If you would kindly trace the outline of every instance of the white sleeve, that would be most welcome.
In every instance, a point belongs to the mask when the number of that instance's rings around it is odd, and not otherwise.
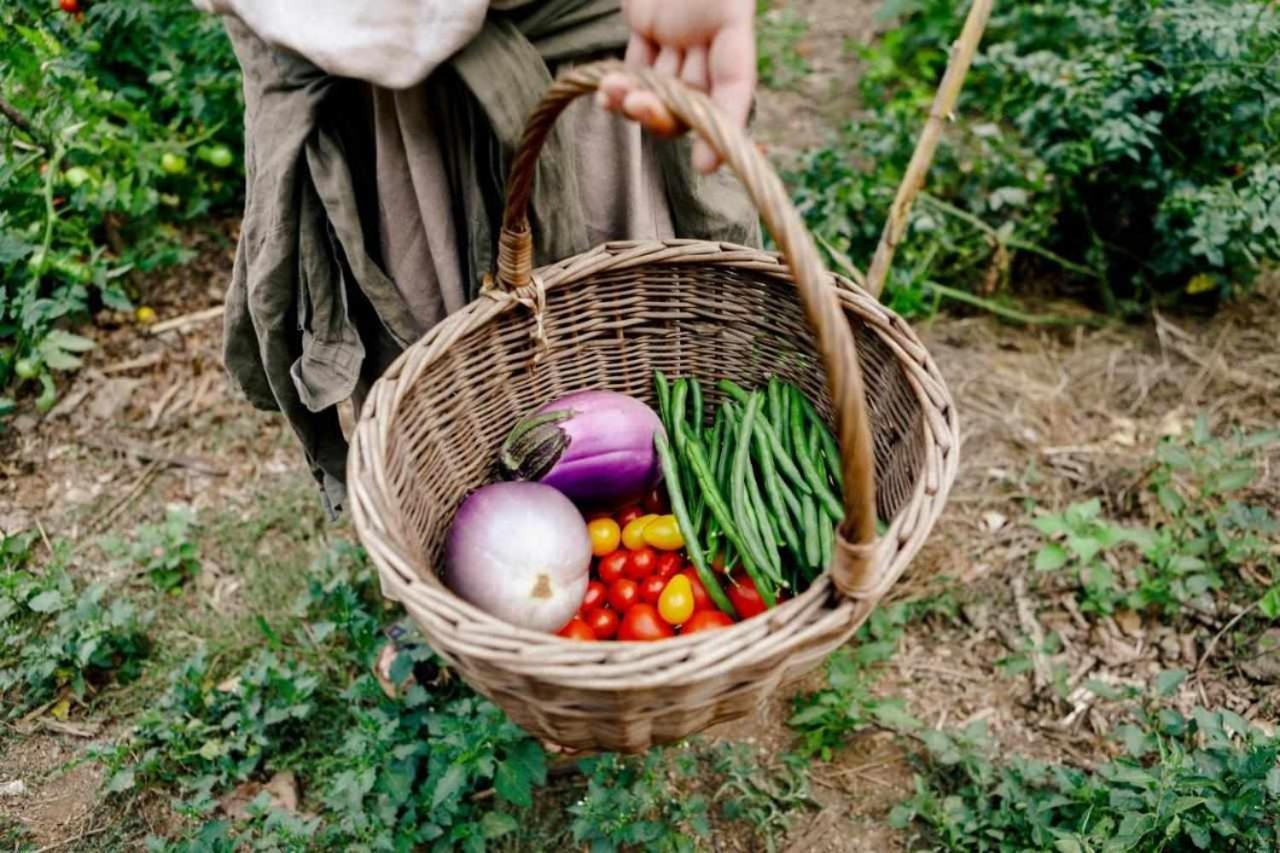
[[[475,36],[483,24],[489,0],[191,0],[197,8],[207,12],[235,16],[266,42],[298,53],[331,75],[362,79],[389,89],[402,89],[417,84]]]

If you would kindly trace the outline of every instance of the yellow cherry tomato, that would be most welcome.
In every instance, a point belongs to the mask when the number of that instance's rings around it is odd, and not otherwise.
[[[138,308],[136,312],[136,318],[138,322],[144,325],[149,325],[156,322],[157,316],[155,310],[145,305]]]
[[[677,574],[670,579],[659,598],[658,605],[659,614],[663,620],[672,625],[680,625],[690,618],[694,611],[695,604],[692,586],[688,578],[682,574]]]
[[[645,546],[644,533],[645,528],[659,516],[648,514],[639,517],[630,522],[622,529],[621,538],[623,546],[629,550],[635,550]]]
[[[617,522],[610,518],[597,518],[589,522],[587,526],[594,556],[603,557],[617,550],[621,537],[621,530]]]
[[[678,523],[673,515],[664,515],[656,518],[643,529],[644,543],[658,550],[673,551],[683,548],[685,544],[680,532]]]

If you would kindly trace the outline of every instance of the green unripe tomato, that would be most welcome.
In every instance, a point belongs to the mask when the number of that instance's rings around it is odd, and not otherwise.
[[[187,161],[184,156],[171,152],[166,152],[162,155],[160,163],[162,170],[168,174],[175,175],[179,175],[185,173],[187,169]]]
[[[63,176],[67,184],[73,189],[79,188],[91,178],[90,174],[86,169],[77,166],[69,168],[65,171]]]
[[[28,380],[35,378],[39,372],[39,365],[34,359],[26,358],[21,358],[14,365],[15,374],[21,379]]]
[[[219,144],[207,147],[202,150],[203,157],[208,163],[216,168],[227,168],[233,163],[233,155],[231,151],[227,146]]]

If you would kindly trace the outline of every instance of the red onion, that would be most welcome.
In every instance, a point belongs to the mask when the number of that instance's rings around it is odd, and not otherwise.
[[[472,493],[459,508],[446,540],[444,581],[458,596],[500,619],[531,630],[553,632],[565,625],[577,610],[585,594],[591,559],[591,546],[585,520],[577,508],[562,493],[546,485],[524,482],[506,482],[485,486]]]
[[[555,487],[577,502],[590,505],[617,505],[638,499],[655,486],[662,475],[654,444],[654,435],[662,429],[658,416],[648,405],[627,395],[610,391],[588,390],[574,393],[553,401],[517,423],[500,450],[500,462],[510,477],[537,481]]]

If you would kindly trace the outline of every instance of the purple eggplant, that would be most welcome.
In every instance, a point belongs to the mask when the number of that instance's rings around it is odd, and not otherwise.
[[[639,499],[655,486],[662,476],[653,436],[662,429],[658,415],[646,404],[622,393],[590,390],[573,393],[548,403],[516,424],[500,449],[500,464],[509,478],[537,481],[555,488],[579,504],[595,506],[615,506]]]

